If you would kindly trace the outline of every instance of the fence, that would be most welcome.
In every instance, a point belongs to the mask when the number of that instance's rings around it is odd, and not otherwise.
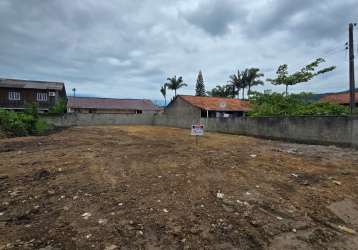
[[[226,118],[202,118],[201,121],[205,126],[206,131],[246,135],[275,139],[286,140],[308,143],[323,144],[332,144],[350,146],[358,148],[358,117],[338,116],[318,116],[316,117],[244,117],[228,119]],[[52,124],[63,127],[69,126],[108,125],[152,125],[167,126],[183,128],[190,128],[192,121],[183,117],[179,118],[161,114],[154,115],[150,114],[125,115],[121,114],[83,114],[76,113],[72,114],[67,114],[61,117],[46,117],[47,121]]]

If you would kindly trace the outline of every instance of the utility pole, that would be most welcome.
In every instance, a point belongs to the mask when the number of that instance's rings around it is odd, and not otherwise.
[[[354,68],[354,48],[353,43],[354,45],[353,38],[353,26],[356,26],[356,24],[350,23],[349,26],[349,45],[348,43],[349,49],[349,74],[350,94],[350,112],[352,115],[355,109],[355,87]]]

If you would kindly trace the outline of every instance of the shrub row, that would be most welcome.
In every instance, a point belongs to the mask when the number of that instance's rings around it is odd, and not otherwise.
[[[38,114],[37,106],[32,105],[32,106],[28,108],[23,112],[17,112],[9,111],[4,109],[0,109],[0,129],[6,133],[11,136],[23,136],[39,134],[43,133],[48,131],[49,127],[45,120],[41,119]]]
[[[293,94],[286,96],[284,94],[276,93],[260,94],[262,93],[254,93],[250,99],[252,106],[252,111],[248,114],[251,116],[282,116],[325,115],[348,115],[349,111],[348,107],[337,104],[325,102],[318,102],[312,100],[312,94],[308,93]]]

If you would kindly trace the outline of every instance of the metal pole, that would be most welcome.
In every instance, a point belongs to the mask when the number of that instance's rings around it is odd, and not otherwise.
[[[349,74],[350,94],[350,112],[352,115],[355,109],[355,87],[354,68],[354,60],[353,33],[353,23],[350,23],[349,26]]]

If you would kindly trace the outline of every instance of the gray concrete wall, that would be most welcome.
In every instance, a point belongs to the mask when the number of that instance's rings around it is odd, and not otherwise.
[[[355,117],[355,119],[353,119],[352,130],[352,145],[357,148],[358,148],[358,117]]]
[[[201,120],[207,131],[211,131],[247,135],[256,136],[266,138],[286,140],[311,143],[324,144],[334,144],[358,147],[358,117],[344,117],[330,116],[328,117],[256,117],[246,117],[231,119],[220,119],[210,118]]]
[[[96,114],[74,113],[68,113],[63,116],[59,117],[60,116],[49,116],[45,117],[48,123],[57,126],[61,127],[78,126],[105,125],[149,125],[153,124],[153,120],[154,118],[153,114]]]
[[[332,144],[358,147],[358,117],[329,116],[331,117],[261,117],[217,118],[203,118],[199,119],[205,126],[205,131],[219,132],[254,136],[266,138],[321,144]],[[62,117],[46,117],[48,122],[56,126],[66,126],[107,125],[153,125],[177,127],[190,129],[191,125],[198,120],[200,109],[186,109],[190,112],[182,113],[179,117],[175,111],[178,107],[169,115],[165,114],[138,114],[134,115],[116,114],[81,114],[77,113],[67,114]]]
[[[201,114],[201,109],[193,106],[188,103],[178,96],[175,101],[171,102],[169,106],[165,110],[164,114],[158,114],[154,121],[154,125],[170,126],[182,128],[186,128],[191,127],[191,124],[200,120]]]

